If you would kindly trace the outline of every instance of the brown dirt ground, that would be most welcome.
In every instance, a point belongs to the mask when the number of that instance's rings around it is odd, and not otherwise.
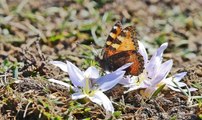
[[[111,118],[105,114],[103,108],[86,100],[72,101],[70,96],[71,92],[67,91],[63,86],[55,85],[47,82],[47,78],[54,78],[60,80],[69,77],[63,72],[49,63],[50,60],[70,60],[85,70],[88,65],[84,64],[87,57],[94,58],[95,55],[87,48],[81,45],[86,45],[95,48],[102,48],[92,40],[91,31],[80,29],[80,26],[76,26],[72,21],[82,21],[77,25],[82,25],[81,23],[86,20],[99,21],[97,17],[91,15],[91,6],[94,1],[84,0],[83,4],[74,1],[56,0],[51,1],[47,0],[41,1],[34,1],[26,2],[23,8],[24,12],[14,13],[11,11],[23,2],[19,1],[8,0],[7,4],[3,4],[3,0],[0,9],[0,17],[3,21],[0,25],[0,64],[6,59],[13,63],[17,62],[23,64],[18,67],[18,75],[17,80],[13,78],[13,68],[6,69],[7,81],[6,85],[1,85],[0,92],[0,119],[5,120],[9,119],[26,120],[30,120],[65,119],[81,119],[85,118],[96,119],[121,119],[128,120],[133,119],[142,120],[147,119],[154,120],[159,119],[195,120],[200,119],[198,115],[202,115],[202,108],[198,106],[189,107],[187,103],[188,98],[185,95],[168,90],[163,91],[159,96],[150,100],[144,100],[139,93],[139,91],[131,92],[127,94],[123,94],[124,88],[118,85],[114,88],[106,93],[115,102],[114,106],[116,111],[121,111],[121,115],[116,118],[115,115]],[[112,2],[106,0],[105,2],[101,2],[96,6],[95,13],[102,17],[107,11],[111,11],[112,15],[111,22],[104,23],[104,29],[98,29],[98,33],[101,37],[106,36],[115,20],[123,18],[122,22],[136,24],[140,39],[146,43],[149,53],[151,53],[158,47],[161,42],[169,41],[169,46],[164,55],[165,59],[174,59],[174,66],[171,74],[183,71],[188,71],[187,75],[183,80],[190,86],[197,83],[200,86],[198,91],[193,93],[193,95],[202,95],[202,62],[202,21],[202,0],[196,0],[192,2],[176,0],[165,0],[160,2],[159,0],[144,0],[140,1],[126,0],[117,0]],[[52,34],[59,35],[62,33],[65,37],[60,37],[60,40],[50,41]],[[49,13],[47,9],[53,7],[60,9],[53,9],[57,12]],[[65,21],[72,22],[72,26],[66,26]],[[76,35],[68,36],[72,31],[76,32]],[[178,22],[178,17],[185,20],[182,22]],[[89,12],[89,16],[82,15],[87,11]],[[64,28],[59,27],[64,21]],[[1,81],[5,80],[5,76],[1,77]],[[91,54],[86,56],[85,51]],[[0,72],[2,76],[6,73]],[[193,101],[194,105],[198,101]],[[74,16],[74,9],[76,15]],[[174,14],[171,12],[177,12]]]

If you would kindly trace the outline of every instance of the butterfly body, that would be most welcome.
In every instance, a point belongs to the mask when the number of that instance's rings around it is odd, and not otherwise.
[[[123,29],[122,30],[122,26],[120,22],[117,22],[112,29],[106,41],[105,48],[104,46],[103,53],[103,58],[99,61],[101,66],[104,70],[113,71],[127,63],[133,63],[130,67],[126,69],[126,73],[128,74],[135,75],[139,75],[143,70],[144,63],[142,55],[139,53],[138,52],[138,43],[136,37],[135,39],[136,34],[135,29],[133,26],[129,26]]]

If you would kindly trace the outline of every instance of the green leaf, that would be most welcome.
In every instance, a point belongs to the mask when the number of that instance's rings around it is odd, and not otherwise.
[[[113,114],[114,117],[118,118],[122,115],[121,111],[115,111]]]
[[[167,84],[165,84],[161,85],[152,95],[151,98],[156,97],[162,90],[165,86]]]
[[[172,120],[177,120],[177,116],[173,116],[169,119]]]
[[[202,120],[202,114],[199,114],[199,118]]]
[[[88,112],[92,109],[90,108],[85,108],[84,111],[86,112]]]
[[[18,78],[18,66],[16,65],[17,66],[13,66],[12,71],[13,69],[13,78],[16,79]]]
[[[90,118],[84,118],[86,119],[82,119],[85,120],[90,120]]]
[[[161,33],[163,34],[159,35],[156,39],[155,37],[155,41],[159,46],[167,41],[167,39],[165,35],[166,34]]]

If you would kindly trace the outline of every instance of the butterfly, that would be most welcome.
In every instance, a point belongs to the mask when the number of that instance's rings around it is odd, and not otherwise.
[[[135,75],[135,76],[138,75],[143,72],[144,66],[144,62],[143,57],[138,51],[138,47],[139,49],[137,38],[136,39],[137,34],[134,26],[130,26],[126,27],[123,29],[120,21],[117,21],[111,30],[108,36],[104,47],[102,51],[102,57],[99,61],[101,67],[105,70],[109,71],[113,71],[117,69],[127,63],[133,63],[131,66],[126,69],[126,74]]]

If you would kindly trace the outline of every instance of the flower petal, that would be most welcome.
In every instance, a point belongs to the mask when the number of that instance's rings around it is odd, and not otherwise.
[[[192,92],[197,90],[197,89],[192,87],[190,88],[186,87],[189,89],[183,89],[184,92],[188,92],[188,91]],[[173,90],[178,92],[182,92],[179,88],[168,85],[169,88]]]
[[[144,95],[143,96],[147,98],[150,98],[157,89],[157,87],[150,87],[146,88],[146,90],[144,91]]]
[[[68,72],[67,68],[67,64],[63,62],[59,61],[50,61],[50,63],[58,67],[65,72]]]
[[[150,80],[145,80],[140,83],[137,83],[135,80],[135,78],[132,83],[127,85],[127,84],[123,87],[129,87],[129,89],[128,90],[123,93],[125,93],[135,90],[143,88],[146,88],[151,86],[151,84]],[[136,80],[138,80],[137,78]]]
[[[179,87],[183,87],[186,86],[186,84],[182,82],[180,82],[175,80],[172,75],[172,77],[166,78],[166,79],[164,79],[161,82],[165,84],[168,86],[178,87],[176,85],[177,84]],[[175,83],[173,83],[173,80]],[[176,84],[175,84],[176,83]]]
[[[57,80],[53,79],[48,79],[48,81],[62,85],[68,88],[68,89],[71,88],[73,89],[73,87],[69,84],[62,81]]]
[[[174,77],[174,81],[179,81],[188,73],[186,72],[183,72],[176,74],[172,77]]]
[[[102,77],[97,80],[97,85],[98,83],[99,89],[101,89],[102,91],[106,91],[112,88],[117,84],[119,83],[119,82],[123,77],[125,73],[125,71],[115,71]]]
[[[89,98],[91,101],[96,103],[100,105],[102,102],[102,104],[106,111],[112,112],[113,113],[114,112],[114,108],[111,102],[107,96],[102,92],[100,91],[96,91],[93,97],[89,97]]]
[[[117,69],[116,71],[123,71],[124,70],[133,64],[134,63],[127,63]]]
[[[71,62],[67,61],[66,60],[67,64],[67,68],[69,75],[71,81],[74,86],[77,87],[79,86],[80,87],[84,86],[84,81],[85,83],[84,78],[84,76],[82,71],[73,64]]]
[[[119,84],[121,84],[125,86],[123,87],[127,87],[134,83],[136,83],[134,82],[138,80],[138,76],[134,76],[130,77],[131,76],[125,76],[127,77],[123,77],[120,81]]]
[[[84,76],[90,78],[95,79],[99,78],[99,71],[94,67],[93,66],[89,67],[84,73]]]
[[[139,48],[138,52],[142,55],[145,63],[147,63],[148,59],[148,55],[144,46],[139,40],[138,42]]]
[[[143,88],[147,88],[148,86],[144,84],[139,84],[141,85],[136,86],[138,85],[129,86],[131,87],[126,91],[124,91],[124,94],[129,92],[132,91]]]
[[[73,100],[85,98],[83,97],[86,97],[86,95],[80,92],[76,93],[73,93],[71,96]]]
[[[156,56],[161,56],[162,57],[164,50],[168,47],[168,43],[166,42],[167,43],[163,43],[157,51]]]
[[[93,102],[101,106],[103,103],[104,102],[99,99],[101,98],[98,98],[94,93],[94,96],[88,96],[89,99]]]
[[[151,82],[152,86],[155,86],[156,85],[164,79],[165,79],[168,74],[170,71],[172,67],[173,63],[173,61],[171,60],[167,60],[169,61],[164,62],[160,67],[155,77],[153,77]]]
[[[172,90],[175,91],[180,92],[180,89],[174,87],[169,85],[166,86],[168,87]]]
[[[189,91],[192,91],[190,92],[195,91],[199,89],[191,87],[190,89],[189,87]]]
[[[145,68],[148,72],[148,76],[151,77],[155,74],[156,74],[157,71],[159,66],[161,65],[162,60],[162,56],[165,49],[167,48],[168,44],[169,43],[165,43],[161,45],[156,52],[157,53],[154,53],[148,64],[145,65]]]
[[[180,73],[174,75],[174,76],[164,79],[162,82],[169,86],[177,87],[176,84],[180,87],[182,87],[186,86],[186,84],[182,82],[179,81],[188,73],[186,72],[182,72]],[[173,83],[174,80],[175,83]]]

